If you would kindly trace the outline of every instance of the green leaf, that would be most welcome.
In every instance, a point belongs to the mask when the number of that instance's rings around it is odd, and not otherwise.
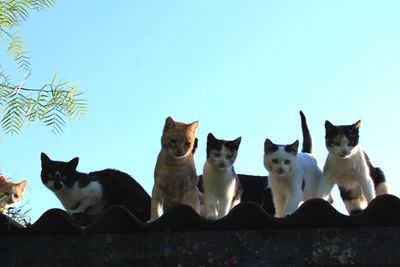
[[[29,77],[31,70],[30,58],[27,52],[23,39],[19,34],[18,28],[21,22],[27,19],[33,10],[39,11],[53,7],[55,4],[55,0],[0,0],[0,45],[7,38],[5,48],[7,53],[14,61],[17,67],[24,72],[26,77],[22,82],[16,83],[11,82],[11,79],[0,68],[0,104],[2,107],[1,125],[3,132],[12,134],[19,133],[24,126],[26,121],[31,122],[40,121],[45,125],[51,128],[52,132],[59,134],[66,125],[67,120],[72,120],[83,117],[86,113],[88,109],[87,101],[84,97],[83,92],[78,90],[78,86],[68,81],[64,81],[60,80],[57,73],[54,73],[49,83],[40,86],[36,89],[24,88],[25,83]]]

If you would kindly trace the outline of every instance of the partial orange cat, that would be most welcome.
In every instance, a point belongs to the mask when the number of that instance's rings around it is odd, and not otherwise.
[[[200,192],[197,186],[198,182],[198,178],[194,162],[194,154],[196,143],[196,136],[195,132],[198,126],[198,121],[188,124],[175,121],[169,116],[165,122],[162,137],[162,148],[158,156],[154,174],[155,182],[152,192],[151,209],[151,221],[155,220],[161,216],[161,211],[165,212],[171,208],[179,204],[184,204],[189,206],[200,213]]]
[[[7,212],[9,208],[14,207],[14,206],[22,201],[24,193],[25,190],[27,185],[27,181],[25,180],[19,183],[14,183],[10,181],[4,176],[0,176],[0,211],[1,213],[5,213]]]

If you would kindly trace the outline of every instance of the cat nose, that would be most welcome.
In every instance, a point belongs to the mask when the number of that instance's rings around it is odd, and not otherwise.
[[[284,169],[282,168],[278,168],[278,172],[279,174],[283,174],[284,173]]]
[[[61,181],[58,180],[54,182],[53,185],[54,189],[57,189],[58,190],[62,188],[62,186]]]
[[[182,150],[177,150],[176,153],[177,156],[182,156],[183,152]]]

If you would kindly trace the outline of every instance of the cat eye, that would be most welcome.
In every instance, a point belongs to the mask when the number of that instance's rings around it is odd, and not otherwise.
[[[190,147],[191,143],[187,141],[186,140],[185,145],[186,147]]]
[[[350,140],[348,144],[348,146],[349,146],[353,147],[357,145],[357,142],[354,140]]]
[[[220,157],[220,153],[214,153],[215,158],[216,157]]]
[[[170,143],[175,144],[177,143],[177,139],[170,139]]]
[[[18,198],[18,194],[14,194],[13,196],[14,198]]]
[[[278,159],[274,159],[271,161],[275,164],[278,164],[279,162],[279,160]]]
[[[287,165],[290,164],[290,160],[285,160],[284,163],[285,164]]]

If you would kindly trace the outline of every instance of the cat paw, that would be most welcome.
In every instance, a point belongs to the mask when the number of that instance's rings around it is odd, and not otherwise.
[[[147,219],[146,223],[151,223],[157,220],[159,218],[152,218],[148,220]]]
[[[78,210],[66,210],[66,213],[71,216],[78,215],[76,214],[83,213],[82,211]]]
[[[211,220],[217,220],[218,219],[217,215],[213,214],[210,214],[206,216],[206,219]]]

